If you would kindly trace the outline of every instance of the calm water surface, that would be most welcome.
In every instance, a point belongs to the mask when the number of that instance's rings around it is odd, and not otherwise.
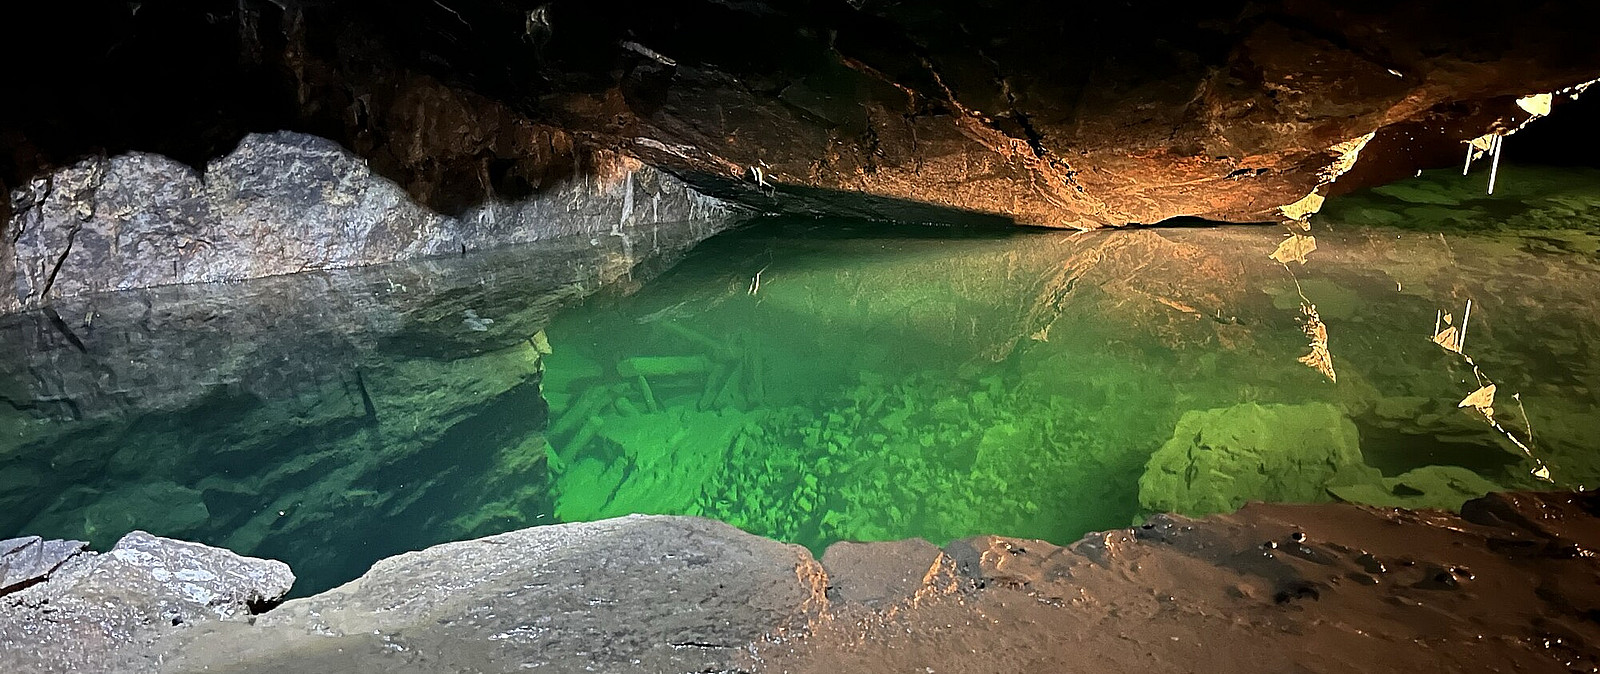
[[[70,301],[48,311],[0,318],[0,333],[13,352],[0,376],[0,537],[16,533],[88,539],[103,547],[134,527],[290,561],[306,594],[355,577],[377,558],[435,543],[534,525],[642,513],[700,514],[819,551],[833,541],[923,537],[938,543],[983,532],[1070,542],[1088,531],[1128,525],[1154,509],[1209,513],[1255,499],[1450,507],[1492,488],[1593,485],[1600,477],[1592,439],[1600,429],[1600,258],[1588,219],[1593,199],[1556,184],[1518,200],[1525,223],[1498,231],[1462,231],[1483,209],[1463,197],[1453,209],[1375,192],[1347,200],[1317,223],[1318,249],[1305,265],[1268,260],[1284,233],[1276,227],[1192,228],[1101,233],[976,231],[832,221],[769,220],[707,241],[658,277],[609,241],[248,284],[148,291]],[[1311,350],[1302,303],[1316,305],[1338,382],[1298,361]],[[1457,324],[1473,301],[1465,358],[1430,341],[1446,312]],[[1462,399],[1493,381],[1495,426]]]

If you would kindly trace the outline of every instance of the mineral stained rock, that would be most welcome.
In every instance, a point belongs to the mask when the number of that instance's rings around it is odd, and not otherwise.
[[[285,595],[295,578],[282,562],[242,557],[220,548],[156,537],[137,530],[125,536],[106,553],[82,552],[82,542],[29,540],[0,542],[0,574],[10,582],[10,570],[27,571],[32,583],[0,595],[0,669],[11,672],[152,671],[157,663],[143,659],[139,650],[170,631],[212,621],[243,620]]]
[[[553,183],[544,192],[517,200],[490,201],[451,217],[421,207],[395,183],[371,172],[366,162],[333,142],[307,134],[282,133],[248,135],[232,153],[210,163],[203,176],[173,159],[143,153],[88,159],[35,180],[13,193],[9,245],[0,244],[0,254],[10,253],[15,278],[0,278],[0,312],[87,293],[175,284],[239,280],[311,270],[360,266],[575,236],[625,236],[659,241],[662,229],[691,221],[704,237],[730,224],[733,213],[725,206],[690,189],[680,181],[619,155],[597,154],[588,173]]]
[[[1333,500],[1326,489],[1333,484],[1377,483],[1378,472],[1364,465],[1356,426],[1338,407],[1323,402],[1294,405],[1262,405],[1247,403],[1226,408],[1185,413],[1171,437],[1149,460],[1145,474],[1140,478],[1140,502],[1150,511],[1199,515],[1232,511],[1252,500],[1287,502],[1321,502]]]
[[[1432,465],[1411,470],[1395,478],[1385,478],[1380,481],[1330,486],[1328,491],[1343,501],[1375,506],[1456,510],[1465,502],[1497,490],[1498,486],[1468,469],[1457,466]]]
[[[942,549],[922,541],[836,544],[817,562],[805,551],[698,518],[645,516],[534,528],[405,554],[384,561],[348,585],[274,608],[250,621],[203,619],[191,581],[199,568],[167,561],[172,581],[150,584],[156,559],[138,551],[183,545],[154,538],[107,555],[74,558],[112,561],[57,573],[46,583],[0,599],[0,662],[10,671],[281,673],[313,671],[397,674],[470,671],[994,672],[998,669],[1079,672],[1219,671],[1251,672],[1584,671],[1600,663],[1592,646],[1600,631],[1589,617],[1600,603],[1588,551],[1600,546],[1600,499],[1589,493],[1502,493],[1469,502],[1458,515],[1337,505],[1250,505],[1236,513],[1195,519],[1160,514],[1139,527],[1092,534],[1070,546],[990,536],[955,541]],[[114,609],[117,629],[89,635],[71,631]],[[262,562],[254,570],[237,577],[207,566],[234,586],[263,587]],[[48,619],[27,597],[53,591]]]

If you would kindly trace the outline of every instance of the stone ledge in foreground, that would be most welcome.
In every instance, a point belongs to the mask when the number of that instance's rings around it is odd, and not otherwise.
[[[322,672],[591,671],[986,672],[1032,668],[1048,671],[1590,671],[1600,660],[1599,497],[1591,493],[1497,493],[1469,502],[1460,514],[1333,505],[1250,505],[1236,513],[1199,519],[1162,515],[1140,527],[1093,534],[1067,547],[1003,537],[972,537],[941,548],[922,541],[836,544],[817,562],[804,550],[700,518],[647,516],[533,528],[392,557],[347,585],[252,616],[250,609],[286,592],[286,568],[209,548],[133,533],[106,556],[76,551],[44,580],[0,597],[0,670],[11,672]],[[194,596],[180,576],[200,566],[169,560],[174,549],[206,563],[223,585],[203,585],[208,597]]]

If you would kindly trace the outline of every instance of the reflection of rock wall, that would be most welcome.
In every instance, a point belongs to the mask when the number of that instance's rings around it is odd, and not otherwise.
[[[311,583],[353,577],[380,556],[521,523],[544,493],[540,446],[500,458],[497,448],[521,446],[544,425],[540,331],[557,309],[601,289],[637,282],[713,231],[719,220],[661,224],[644,231],[574,237],[449,257],[222,283],[180,285],[58,298],[45,307],[0,317],[0,490],[0,537],[22,530],[105,543],[136,525],[160,535],[181,535],[242,551],[294,559]],[[490,458],[518,466],[510,493],[479,480]],[[337,541],[370,537],[369,557],[352,557]],[[431,517],[444,510],[474,515],[473,524]]]
[[[156,155],[134,153],[106,159],[89,159],[32,182],[12,195],[14,215],[8,229],[15,242],[0,254],[13,258],[14,278],[1,279],[0,312],[85,293],[173,284],[246,279],[308,270],[360,266],[575,235],[646,233],[663,223],[700,222],[708,231],[723,227],[731,214],[719,202],[699,195],[674,179],[622,157],[596,152],[592,166],[578,166],[573,175],[516,202],[490,201],[453,217],[434,213],[414,203],[399,186],[370,172],[366,163],[329,140],[284,132],[249,136],[232,153],[209,164],[203,176],[176,161]]]
[[[95,418],[137,411],[180,409],[210,392],[227,391],[277,399],[329,384],[357,387],[352,368],[377,351],[399,349],[409,355],[450,358],[515,345],[541,329],[555,308],[629,276],[641,262],[670,259],[715,230],[717,221],[666,224],[627,236],[583,237],[432,260],[256,279],[248,282],[183,285],[57,299],[47,308],[0,317],[0,340],[8,356],[0,361],[0,403],[53,418]],[[467,322],[468,311],[480,316],[478,330]]]

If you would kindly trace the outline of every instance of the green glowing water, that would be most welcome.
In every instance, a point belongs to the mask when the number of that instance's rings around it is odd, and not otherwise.
[[[758,533],[817,549],[836,541],[923,537],[937,542],[984,532],[1070,542],[1087,531],[1128,525],[1153,508],[1203,514],[1240,506],[1246,500],[1333,500],[1448,508],[1494,487],[1537,487],[1536,464],[1480,419],[1456,408],[1470,370],[1428,340],[1436,307],[1457,306],[1436,259],[1420,268],[1362,269],[1371,259],[1309,264],[1293,273],[1264,259],[1278,240],[1266,231],[1137,232],[1111,235],[1024,234],[1004,237],[886,236],[878,226],[788,222],[714,239],[665,277],[628,298],[598,301],[561,316],[551,326],[544,391],[552,406],[548,460],[555,517],[572,521],[634,513],[688,513],[718,518]],[[1566,395],[1574,414],[1548,424],[1539,461],[1558,460],[1568,482],[1589,479],[1582,437],[1557,435],[1555,424],[1592,425],[1593,396],[1585,389],[1546,386],[1547,395]],[[1339,385],[1296,361],[1308,349],[1298,321],[1301,291],[1331,326]],[[1476,293],[1480,331],[1468,351],[1518,352],[1502,360],[1539,359],[1541,350],[1501,343],[1501,334],[1532,325],[1488,327],[1487,291]],[[1323,235],[1326,258],[1344,247],[1394,246],[1395,235],[1419,251],[1434,247],[1424,236],[1362,233],[1343,238]],[[1164,481],[1151,458],[1164,443],[1178,463]],[[1535,374],[1504,368],[1533,388]],[[1177,432],[1209,435],[1186,445]],[[1564,365],[1542,376],[1572,376]]]
[[[630,246],[602,239],[564,252],[519,253],[327,276],[94,298],[57,305],[59,321],[40,313],[0,318],[0,332],[17,353],[0,375],[0,462],[0,536],[21,533],[89,539],[102,548],[135,527],[289,561],[301,578],[300,595],[352,579],[378,558],[427,545],[539,524],[639,513],[700,514],[819,551],[834,541],[923,537],[935,542],[988,533],[1070,542],[1088,531],[1126,526],[1154,509],[1201,514],[1234,508],[1247,500],[1334,501],[1450,508],[1489,489],[1592,485],[1600,478],[1600,301],[1600,240],[1590,222],[1600,205],[1585,181],[1521,170],[1521,194],[1486,207],[1443,173],[1330,204],[1309,263],[1286,268],[1266,258],[1283,236],[1277,227],[1201,228],[1094,233],[955,230],[835,221],[768,221],[709,240],[665,273],[642,283],[629,281]],[[1325,324],[1338,383],[1297,361],[1309,351],[1301,303],[1306,300]],[[1457,323],[1473,300],[1466,359],[1429,341],[1445,312]],[[1496,428],[1460,400],[1492,379]]]
[[[1143,463],[1161,439],[1146,429],[1170,426],[1171,394],[1145,374],[1165,356],[1100,347],[1071,320],[1070,337],[1051,307],[1024,301],[1039,280],[1026,237],[948,237],[910,230],[842,229],[835,223],[790,223],[716,239],[659,282],[620,302],[598,302],[561,316],[548,330],[555,352],[548,358],[544,389],[551,402],[554,513],[563,520],[593,519],[635,512],[701,514],[818,550],[835,540],[880,540],[919,536],[937,541],[984,532],[1069,540],[1091,528],[1127,525],[1138,510],[1137,479]],[[1030,267],[1025,279],[1008,270],[1006,259]]]

